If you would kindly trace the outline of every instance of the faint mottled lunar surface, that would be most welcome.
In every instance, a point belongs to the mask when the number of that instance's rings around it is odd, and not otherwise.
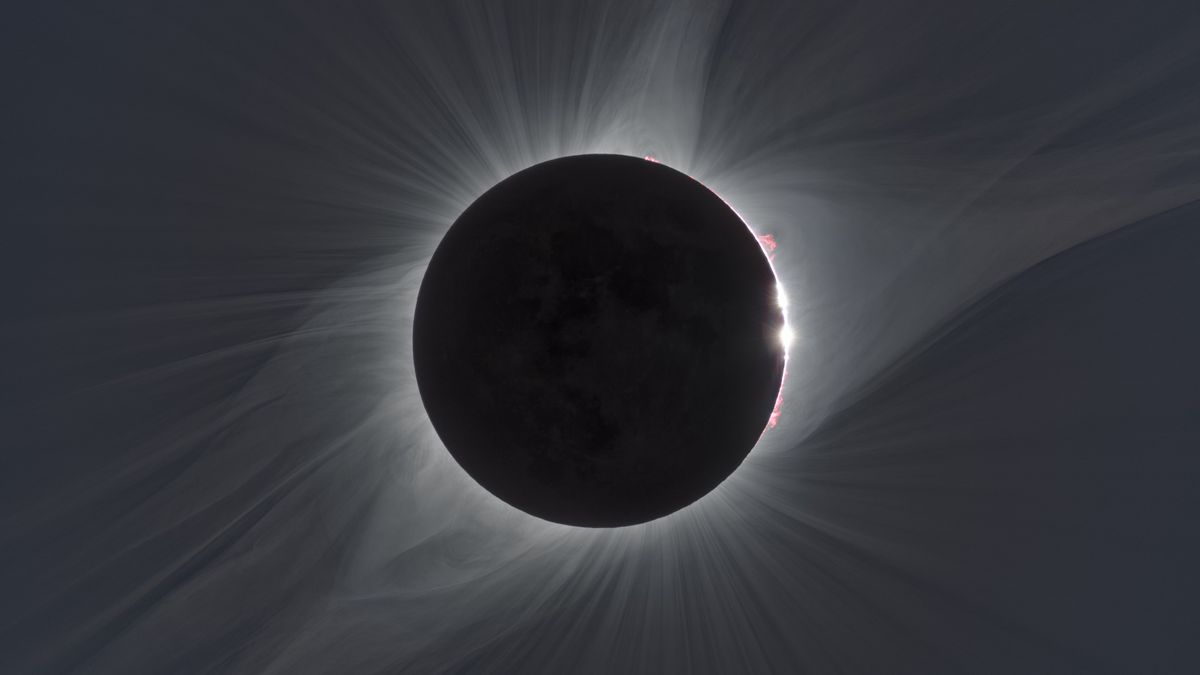
[[[417,299],[414,353],[420,394],[437,433],[460,465],[490,492],[519,509],[554,522],[606,528],[643,522],[677,511],[707,493],[737,468],[764,430],[779,390],[785,351],[778,337],[785,321],[776,299],[776,279],[757,240],[735,213],[705,186],[664,165],[620,155],[583,155],[552,160],[517,173],[486,192],[451,227],[432,258]]]

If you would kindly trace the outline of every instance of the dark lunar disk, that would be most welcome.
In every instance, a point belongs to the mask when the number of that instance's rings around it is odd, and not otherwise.
[[[483,194],[455,222],[433,255],[419,292],[414,325],[415,368],[421,397],[436,431],[458,463],[487,490],[517,508],[547,520],[579,526],[610,527],[646,522],[680,509],[707,493],[737,468],[764,430],[779,390],[785,359],[779,335],[784,323],[771,268],[753,234],[721,199],[692,178],[658,163],[617,155],[583,155],[547,161],[511,176]]]

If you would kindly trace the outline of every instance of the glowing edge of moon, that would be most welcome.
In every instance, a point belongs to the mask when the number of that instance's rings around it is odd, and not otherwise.
[[[764,431],[776,427],[782,412],[784,387],[788,372],[787,365],[790,348],[796,338],[788,318],[788,297],[774,265],[774,252],[778,245],[772,234],[757,235],[748,222],[730,203],[701,181],[696,181],[722,200],[746,227],[759,243],[776,282],[776,302],[780,309],[783,319],[783,325],[778,336],[784,351],[784,368],[774,406]],[[644,155],[643,160],[655,163],[662,163],[652,155]]]

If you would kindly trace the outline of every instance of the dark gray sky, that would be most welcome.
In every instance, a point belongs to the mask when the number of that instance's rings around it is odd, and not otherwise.
[[[1200,315],[1200,13],[1191,2],[1116,3],[840,2],[544,2],[369,2],[323,10],[258,3],[35,3],[3,21],[3,308],[0,341],[0,673],[1188,673],[1200,670],[1200,530]],[[473,484],[439,445],[415,391],[409,346],[413,303],[426,260],[451,221],[489,185],[540,160],[590,151],[652,156],[707,183],[761,234],[772,234],[795,333],[781,419],[728,482],[690,508],[646,525],[604,531],[556,526],[511,509]]]

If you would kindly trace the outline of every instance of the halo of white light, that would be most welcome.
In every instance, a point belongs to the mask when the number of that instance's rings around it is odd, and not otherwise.
[[[760,543],[746,525],[747,514],[768,510],[775,518],[834,539],[852,539],[854,533],[809,515],[792,498],[796,486],[772,471],[772,460],[796,450],[798,442],[866,382],[956,307],[1004,277],[1095,231],[1027,231],[1019,241],[992,224],[1056,212],[1046,195],[1069,199],[1091,190],[1089,202],[1118,222],[1131,218],[1119,185],[1092,171],[1087,158],[1041,166],[1033,199],[1019,199],[1022,182],[1004,199],[973,208],[945,194],[986,195],[1022,154],[1006,146],[966,167],[941,172],[926,169],[929,153],[943,151],[941,137],[892,146],[856,136],[855,118],[833,117],[807,137],[778,114],[806,112],[809,92],[780,91],[771,102],[744,101],[736,88],[713,90],[708,70],[726,10],[669,4],[650,12],[622,38],[616,62],[552,72],[549,82],[526,89],[503,29],[492,7],[463,19],[477,42],[459,61],[442,58],[446,48],[419,31],[405,33],[417,105],[449,112],[397,133],[409,145],[397,145],[396,201],[370,206],[395,218],[395,258],[330,291],[331,304],[311,320],[304,333],[347,331],[348,317],[367,315],[374,338],[389,345],[389,360],[366,374],[388,391],[381,411],[368,415],[353,432],[383,486],[340,586],[341,601],[396,599],[382,624],[407,626],[418,644],[432,629],[410,607],[415,597],[447,604],[444,622],[485,615],[502,626],[531,618],[544,606],[566,605],[597,580],[646,578],[632,573],[620,576],[621,565],[642,560],[689,561],[717,599],[734,608],[739,586],[723,581],[730,545],[753,549]],[[780,239],[773,263],[786,324],[780,333],[791,372],[781,426],[765,433],[742,467],[704,498],[673,514],[648,523],[610,530],[577,528],[546,522],[512,508],[483,489],[452,460],[427,420],[412,374],[411,317],[424,266],[449,225],[484,190],[523,168],[561,156],[592,153],[652,156],[696,179],[724,198],[756,234],[773,233]],[[343,377],[309,342],[297,344],[307,368],[326,378]],[[738,47],[782,60],[793,41],[781,38],[779,55],[742,37]],[[421,559],[401,580],[382,574],[395,560]],[[753,562],[782,575],[768,556]],[[599,46],[562,45],[564,55]],[[678,592],[669,573],[654,582]],[[432,553],[423,548],[430,540],[444,543]],[[659,603],[664,613],[683,603]],[[919,102],[932,110],[940,99]],[[791,75],[803,82],[807,69]]]

